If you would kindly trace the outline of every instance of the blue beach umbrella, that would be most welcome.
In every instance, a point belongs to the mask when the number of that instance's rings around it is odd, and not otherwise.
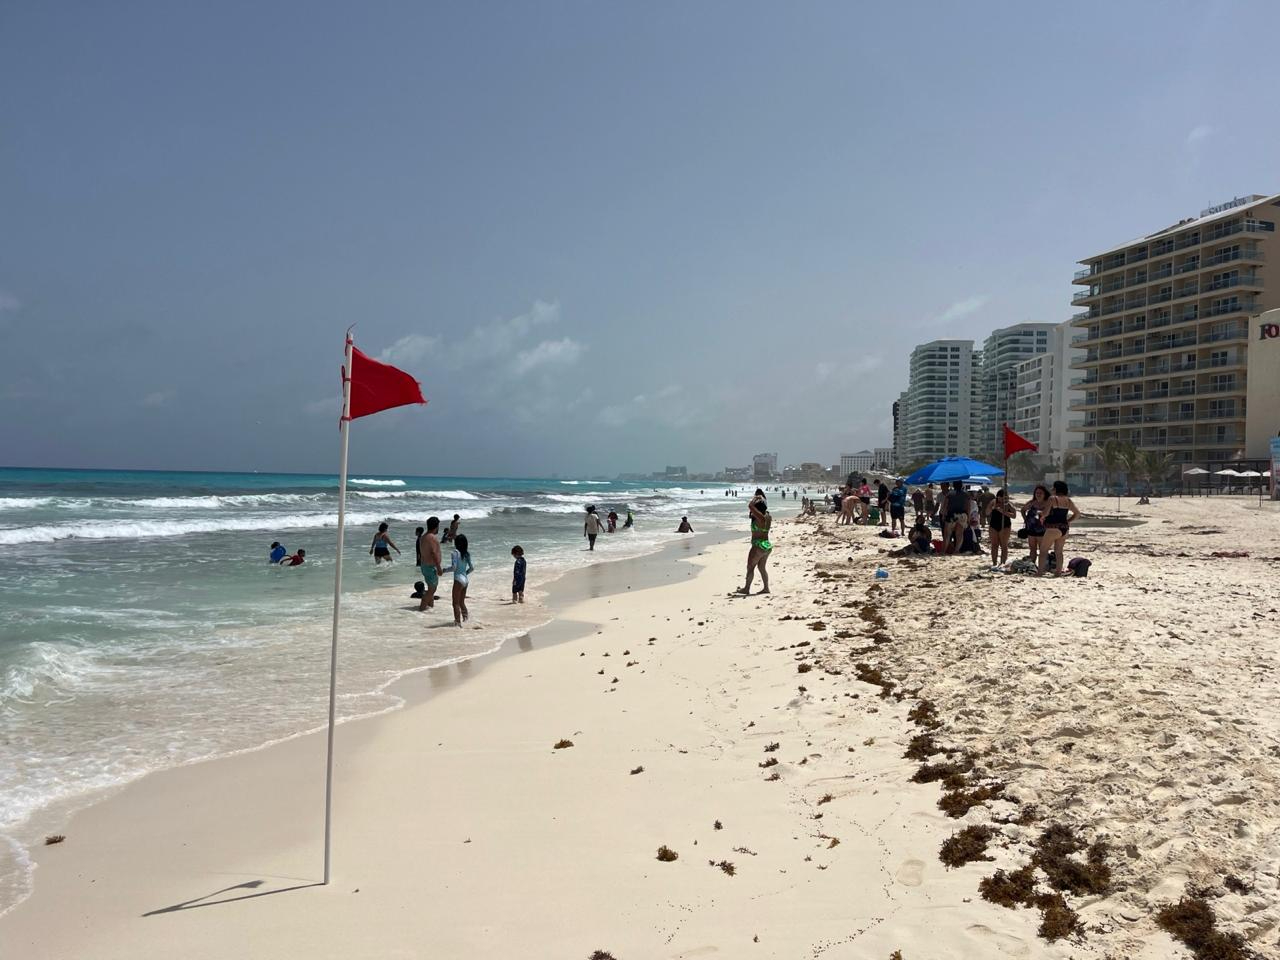
[[[1005,474],[1002,468],[969,458],[952,456],[940,459],[919,469],[906,478],[905,483],[909,485],[917,485],[931,483],[944,483],[956,480],[966,480],[972,477],[988,477]]]

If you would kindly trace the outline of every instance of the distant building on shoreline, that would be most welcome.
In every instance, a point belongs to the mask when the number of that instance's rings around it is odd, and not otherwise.
[[[873,450],[873,470],[892,471],[895,466],[895,450],[891,447],[880,447]]]
[[[1003,457],[1003,426],[1014,424],[1017,389],[1017,367],[1024,359],[1047,352],[1051,333],[1057,325],[1050,323],[1022,323],[994,330],[984,341],[981,356],[981,401],[979,409],[980,433],[973,445],[981,458],[998,464]]]
[[[1072,408],[1083,416],[1073,427],[1072,448],[1085,455],[1087,470],[1096,477],[1103,471],[1098,450],[1111,438],[1170,455],[1179,463],[1211,464],[1266,457],[1269,440],[1280,428],[1280,408],[1274,386],[1280,378],[1280,332],[1261,319],[1262,312],[1280,306],[1280,243],[1277,239],[1280,196],[1235,198],[1156,232],[1084,258],[1072,281],[1080,286],[1071,303],[1085,308],[1070,320],[1076,332],[1071,344],[1086,351],[1072,366],[1084,374],[1076,379],[1085,396]]]
[[[866,473],[872,470],[875,456],[873,450],[865,449],[856,453],[840,455],[840,473],[846,477],[850,473]]]
[[[753,456],[753,478],[759,480],[768,480],[778,475],[777,453],[760,453]]]
[[[908,388],[899,399],[899,435],[894,440],[901,449],[894,461],[903,470],[916,463],[951,455],[970,456],[980,452],[982,431],[982,353],[975,350],[973,340],[936,340],[916,347],[911,353]]]
[[[1069,386],[1073,376],[1070,367],[1073,360],[1084,355],[1084,351],[1070,346],[1072,332],[1069,321],[1055,326],[1049,333],[1047,350],[1020,361],[1015,368],[1015,402],[1009,424],[1019,434],[1038,445],[1037,460],[1043,464],[1051,464],[1062,473],[1063,459],[1068,452],[1070,411],[1071,405],[1083,399],[1083,391]]]

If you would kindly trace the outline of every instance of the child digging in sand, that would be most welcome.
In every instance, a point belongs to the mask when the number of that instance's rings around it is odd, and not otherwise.
[[[511,555],[515,558],[514,565],[512,588],[512,603],[524,603],[524,595],[526,571],[526,561],[524,557],[524,552],[521,546],[517,545],[511,549]]]

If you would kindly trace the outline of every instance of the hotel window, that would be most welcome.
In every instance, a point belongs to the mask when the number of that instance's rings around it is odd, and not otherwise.
[[[1208,402],[1207,411],[1208,418],[1226,418],[1235,416],[1235,400],[1212,400]]]

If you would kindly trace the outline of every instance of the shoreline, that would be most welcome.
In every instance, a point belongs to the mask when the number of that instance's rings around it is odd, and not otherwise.
[[[78,815],[64,844],[44,850],[35,895],[0,921],[0,952],[28,958],[219,958],[236,954],[309,957],[587,957],[599,949],[620,959],[732,956],[837,960],[1001,957],[1156,960],[1183,954],[1154,917],[1192,887],[1207,889],[1220,929],[1244,936],[1261,957],[1277,957],[1274,846],[1280,787],[1265,757],[1280,744],[1273,722],[1277,681],[1260,673],[1274,646],[1274,600],[1258,577],[1280,557],[1280,516],[1236,506],[1211,511],[1166,500],[1120,512],[1145,524],[1082,529],[1068,549],[1094,559],[1089,578],[1043,581],[990,571],[980,557],[892,558],[875,528],[835,526],[833,516],[775,522],[772,596],[734,597],[745,544],[687,545],[688,560],[631,565],[656,581],[646,590],[602,567],[610,592],[577,577],[553,628],[504,653],[406,680],[406,707],[337,729],[333,884],[319,888],[323,738],[300,738],[250,754],[159,773]],[[983,900],[979,882],[1024,867],[1047,829],[1062,826],[1101,851],[1112,877],[1100,894],[1065,890],[1065,938],[1044,939],[1041,911]],[[945,844],[971,830],[991,832],[974,855],[947,862]],[[960,764],[960,785],[919,774],[944,760]],[[996,793],[954,810],[962,792],[984,785]],[[1222,550],[1250,535],[1251,558]],[[1086,501],[1086,511],[1115,516],[1112,503]],[[679,854],[671,863],[654,858],[663,845]]]
[[[537,622],[527,627],[509,627],[495,647],[403,670],[368,691],[359,691],[357,695],[390,697],[393,701],[375,710],[339,718],[337,726],[376,719],[438,695],[480,672],[486,663],[535,649],[535,633],[538,649],[588,635],[595,625],[560,619],[560,613],[580,600],[634,589],[645,590],[671,580],[668,560],[696,554],[709,546],[737,536],[733,531],[717,529],[661,544],[649,552],[559,568],[539,589],[543,595],[540,603],[532,604]],[[79,815],[153,778],[174,771],[233,759],[324,734],[327,725],[321,724],[273,738],[257,744],[199,757],[144,772],[125,781],[50,801],[6,834],[14,864],[26,873],[25,886],[11,903],[0,903],[0,921],[35,893],[40,837],[64,833]],[[393,604],[402,597],[404,585],[366,590],[364,594],[384,594]],[[413,679],[425,674],[430,685],[425,691],[414,688]],[[449,617],[447,595],[441,616]],[[669,570],[660,577],[656,571]],[[342,669],[340,646],[339,673]]]
[[[1008,944],[1029,959],[1062,956],[1036,941],[1031,921],[972,899],[972,877],[937,864],[936,851],[952,825],[936,810],[937,786],[910,783],[911,762],[904,760],[907,703],[882,699],[834,669],[799,676],[812,662],[808,530],[787,521],[775,525],[777,593],[735,598],[744,547],[736,538],[649,569],[658,584],[603,592],[570,603],[558,620],[578,626],[576,639],[532,646],[537,655],[489,658],[452,667],[475,683],[417,681],[405,708],[337,728],[334,882],[319,888],[323,737],[303,737],[252,753],[157,773],[77,815],[65,843],[45,849],[34,894],[0,921],[0,951],[29,958],[291,956],[506,957],[518,943],[529,957],[584,957],[601,948],[620,958],[702,956],[712,951],[788,960],[817,951],[834,956],[974,957]],[[653,859],[662,844],[679,850],[675,864]]]

